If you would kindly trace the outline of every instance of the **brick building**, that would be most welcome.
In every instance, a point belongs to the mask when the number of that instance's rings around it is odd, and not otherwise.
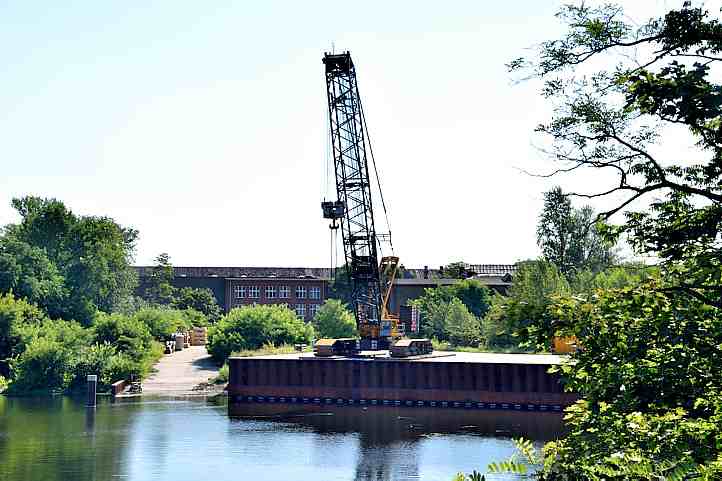
[[[181,267],[174,267],[173,285],[178,288],[189,287],[210,289],[225,312],[237,306],[257,304],[286,304],[301,317],[309,321],[328,296],[328,283],[331,276],[331,270],[327,268],[251,267]],[[408,308],[410,301],[421,296],[426,288],[431,288],[441,285],[450,285],[460,280],[446,277],[443,269],[424,269],[404,269],[402,277],[396,280],[390,299],[390,310],[398,315],[402,309]],[[511,284],[513,275],[516,271],[516,265],[477,265],[467,264],[465,276],[479,280],[490,288],[503,294]],[[135,268],[139,278],[138,294],[142,295],[147,285],[145,281],[153,268],[149,266],[139,266]]]
[[[194,267],[174,266],[173,286],[177,288],[189,287],[211,289],[219,305],[226,312],[235,307],[256,304],[286,304],[305,320],[310,320],[327,296],[330,269],[323,268],[233,267]],[[139,278],[138,295],[142,295],[147,287],[146,280],[152,271],[153,266],[139,266],[135,268]]]
[[[225,279],[225,296],[226,302],[224,307],[226,311],[239,306],[258,304],[284,304],[294,310],[299,317],[308,320],[312,319],[320,306],[326,298],[327,280],[308,276],[302,276],[294,278],[260,277],[251,277],[229,278]]]

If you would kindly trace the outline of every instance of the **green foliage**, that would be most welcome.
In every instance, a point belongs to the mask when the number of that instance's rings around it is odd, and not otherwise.
[[[596,223],[594,210],[588,206],[578,209],[573,207],[568,196],[562,192],[560,186],[544,193],[544,206],[537,225],[537,242],[545,259],[556,266],[569,280],[577,272],[587,270],[596,273],[601,271],[613,264],[615,260],[612,243],[603,238],[601,226]]]
[[[165,305],[173,303],[176,289],[173,287],[172,283],[174,276],[174,271],[168,253],[160,253],[155,260],[156,264],[152,268],[147,280],[146,279],[147,286],[144,293],[144,297],[152,303]]]
[[[118,314],[112,314],[98,313],[92,327],[95,342],[100,344],[107,343],[115,347],[120,352],[128,354],[132,358],[141,359],[151,348],[153,341],[152,335],[148,327],[137,318],[129,317]]]
[[[10,362],[16,379],[10,387],[10,392],[28,392],[36,390],[50,391],[57,390],[63,390],[69,385],[70,379],[69,369],[71,361],[70,351],[59,342],[51,338],[45,337],[33,338],[25,347],[25,349],[17,358]]]
[[[207,322],[214,323],[221,317],[221,309],[217,302],[213,293],[209,288],[198,288],[184,287],[176,291],[173,299],[171,305],[176,309],[184,310],[191,309],[202,314],[207,320]]]
[[[192,312],[166,308],[162,307],[148,307],[138,310],[138,311],[131,317],[146,326],[152,336],[156,339],[162,341],[169,339],[174,333],[187,330],[194,325],[201,327],[198,323],[205,320],[204,316],[194,311]]]
[[[232,352],[240,350],[257,349],[268,343],[278,346],[284,344],[304,343],[309,344],[314,335],[313,327],[298,318],[294,312],[286,307],[275,305],[259,305],[257,306],[246,306],[233,309],[216,324],[209,329],[207,349],[216,361],[220,363],[224,362]]]
[[[448,305],[445,321],[446,325],[446,331],[449,340],[453,345],[462,346],[478,346],[481,341],[481,325],[479,319],[469,312],[465,305],[458,298],[453,298]]]
[[[62,314],[62,306],[67,300],[67,292],[64,281],[57,268],[50,260],[42,249],[8,237],[0,237],[0,292],[10,293],[19,298],[24,298],[29,302],[40,306],[53,317]]]
[[[449,264],[443,267],[442,277],[447,278],[464,279],[469,277],[469,273],[466,268],[467,264],[462,261],[457,261]]]
[[[5,377],[1,375],[0,376],[0,394],[3,394],[7,389],[9,385],[9,383]]]
[[[544,479],[561,479],[574,473],[585,473],[585,479],[654,479],[691,469],[696,472],[703,469],[722,475],[722,464],[717,464],[722,453],[722,379],[718,374],[718,367],[722,361],[722,311],[681,293],[664,292],[659,280],[651,279],[638,286],[615,290],[601,290],[589,298],[560,298],[552,309],[557,319],[553,327],[555,334],[576,336],[583,348],[574,354],[575,362],[561,367],[567,389],[579,393],[583,399],[567,410],[566,422],[571,430],[567,437],[552,444],[547,449]],[[528,329],[540,343],[544,342],[547,330],[543,327]]]
[[[84,389],[87,374],[99,375],[99,386],[101,391],[114,381],[128,378],[131,374],[142,376],[149,372],[153,363],[163,354],[161,345],[153,341],[147,327],[139,320],[118,314],[98,314],[93,328],[86,328],[74,321],[48,319],[41,310],[23,300],[17,300],[9,295],[0,296],[0,338],[8,363],[5,373],[10,383],[8,393],[15,394]]]
[[[0,265],[4,274],[0,276],[0,292],[14,291],[19,295],[37,303],[53,316],[68,319],[75,319],[89,325],[96,310],[111,311],[127,297],[131,295],[137,281],[130,265],[137,232],[120,226],[111,219],[103,217],[76,216],[59,201],[28,196],[20,199],[13,199],[12,204],[21,216],[20,224],[5,225],[4,234],[0,240]]]
[[[336,299],[340,301],[344,304],[350,306],[354,306],[353,290],[347,266],[345,265],[335,269],[334,276],[329,283],[328,288],[328,298],[332,299]]]
[[[9,370],[6,364],[8,359],[19,353],[20,336],[18,330],[22,325],[38,325],[45,320],[45,315],[41,310],[24,300],[17,300],[10,294],[0,294],[0,373],[7,375]]]
[[[470,330],[474,329],[479,317],[483,316],[489,309],[489,291],[480,281],[473,279],[466,279],[449,286],[439,286],[434,289],[424,289],[424,295],[412,302],[418,308],[421,316],[420,329],[424,335],[442,341],[451,341],[455,344],[463,342],[457,345],[477,345],[482,339],[480,328],[473,336]],[[451,333],[449,323],[452,304],[454,300],[460,302],[464,308],[465,315],[458,307],[454,307],[454,326]],[[470,318],[465,314],[470,314],[474,319]],[[468,341],[472,344],[463,344]]]
[[[356,322],[352,313],[340,300],[334,299],[327,299],[314,316],[313,323],[317,335],[321,338],[344,338],[357,336]]]
[[[116,349],[108,343],[85,346],[72,356],[68,369],[71,375],[70,387],[76,389],[85,387],[88,375],[98,375],[98,385],[101,390],[108,385],[118,379],[111,379],[108,375],[107,368],[112,357],[116,355]]]
[[[502,296],[498,295],[493,298],[491,309],[482,322],[482,329],[488,344],[494,346],[509,346],[518,345],[519,341],[525,337],[525,331],[529,325],[550,327],[553,317],[549,309],[553,302],[554,296],[566,295],[570,293],[570,288],[567,281],[554,265],[544,260],[526,261],[519,264],[508,296]],[[547,338],[547,350],[551,336]]]

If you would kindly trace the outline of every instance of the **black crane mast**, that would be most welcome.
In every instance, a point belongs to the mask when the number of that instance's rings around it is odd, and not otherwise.
[[[376,345],[391,334],[384,333],[381,324],[381,289],[377,243],[377,237],[374,220],[367,151],[367,141],[364,130],[363,114],[354,65],[349,52],[339,54],[325,54],[324,60],[327,89],[330,133],[338,201],[322,203],[325,217],[340,222],[347,268],[352,285],[355,313],[362,340],[362,348],[369,349],[372,340]]]

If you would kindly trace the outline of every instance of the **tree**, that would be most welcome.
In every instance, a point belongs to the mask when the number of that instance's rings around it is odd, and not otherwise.
[[[626,232],[636,250],[656,255],[661,261],[666,275],[676,280],[663,289],[679,291],[717,307],[722,307],[722,141],[718,73],[722,59],[717,55],[722,49],[722,24],[705,10],[690,7],[688,1],[683,8],[668,11],[662,18],[653,18],[636,26],[630,24],[618,6],[591,7],[585,4],[567,6],[558,14],[570,27],[563,38],[542,43],[536,63],[518,59],[509,64],[512,70],[528,67],[533,75],[544,80],[543,94],[555,104],[555,116],[536,129],[550,140],[550,152],[561,165],[551,175],[588,170],[610,172],[616,176],[616,181],[598,192],[570,194],[586,198],[614,196],[622,199],[597,217],[608,222],[617,213],[624,213],[625,223],[606,229],[607,236],[613,239]],[[670,157],[660,145],[671,126],[686,131],[698,147],[685,158]],[[590,72],[596,65],[615,65],[605,70]],[[633,208],[649,203],[649,209]]]
[[[469,311],[472,314],[477,317],[483,317],[489,309],[490,305],[490,291],[479,279],[464,279],[450,286],[452,295],[460,300]]]
[[[335,268],[333,272],[333,276],[329,283],[328,290],[328,298],[336,299],[349,306],[354,306],[355,300],[353,294],[353,288],[348,269],[346,265]]]
[[[576,335],[582,347],[563,371],[568,387],[583,397],[567,414],[570,434],[547,447],[541,480],[579,479],[718,479],[722,474],[722,383],[715,366],[719,365],[722,304],[722,86],[718,83],[722,46],[722,24],[707,12],[686,2],[683,8],[632,26],[618,6],[566,6],[559,15],[569,26],[563,38],[542,43],[532,74],[544,79],[543,93],[556,104],[554,117],[536,129],[550,139],[550,151],[561,166],[551,175],[588,170],[614,173],[616,181],[598,192],[578,192],[571,195],[592,198],[611,196],[620,200],[597,217],[610,223],[614,214],[623,213],[626,223],[605,228],[605,235],[612,239],[627,233],[635,250],[654,255],[660,260],[660,277],[630,288],[597,291],[594,296],[560,298],[553,310],[552,334]],[[698,147],[685,157],[664,148],[663,141],[670,127],[687,133]],[[549,338],[549,324],[526,328],[540,343]],[[524,60],[516,60],[510,67],[524,67]],[[594,72],[598,66],[614,66]]]
[[[25,271],[43,272],[46,280],[52,278],[54,282],[59,280],[48,266],[48,260],[63,280],[67,298],[57,306],[58,316],[68,319],[76,319],[89,325],[96,310],[111,311],[132,293],[137,281],[130,264],[138,231],[122,227],[107,217],[77,216],[67,209],[63,203],[57,200],[28,196],[18,199],[13,199],[12,204],[21,216],[20,223],[5,226],[3,240],[5,246],[14,246],[11,250],[22,257]]]
[[[448,278],[465,279],[470,275],[467,269],[466,264],[462,261],[457,261],[449,264],[443,267],[442,277]]]
[[[357,337],[357,332],[356,321],[351,311],[340,301],[336,299],[327,299],[319,309],[313,319],[313,323],[317,335],[321,338],[340,338]]]
[[[574,209],[568,196],[564,194],[560,187],[556,187],[544,194],[544,206],[537,225],[537,242],[545,259],[557,266],[562,273],[570,279],[578,272],[586,269],[596,273],[611,265],[615,261],[611,243],[602,238],[600,228],[596,223],[593,209],[589,205],[579,209]]]
[[[0,293],[11,293],[17,297],[22,298],[41,307],[52,317],[60,317],[64,311],[64,304],[67,300],[67,292],[64,279],[42,249],[12,238],[2,237],[0,241]]]
[[[457,298],[453,298],[448,305],[445,322],[446,322],[446,330],[448,338],[452,345],[459,346],[470,346],[477,347],[482,340],[481,333],[481,325],[479,319],[469,312],[465,305]]]
[[[545,326],[547,334],[546,349],[551,341],[551,323],[553,319],[550,308],[554,301],[555,296],[570,294],[569,284],[554,264],[544,260],[520,262],[507,297],[498,295],[493,298],[491,308],[483,321],[484,331],[487,342],[493,345],[505,346],[516,345],[525,338],[525,333],[529,326]]]
[[[177,290],[171,304],[174,308],[183,310],[188,309],[192,309],[203,314],[206,318],[208,322],[215,323],[221,316],[221,310],[212,291],[207,288],[197,288],[185,287]]]
[[[169,304],[173,302],[176,292],[176,290],[172,284],[174,277],[174,271],[168,253],[161,253],[155,259],[155,263],[146,281],[145,298],[151,302],[159,304]]]
[[[719,441],[722,430],[722,379],[717,372],[722,361],[722,315],[699,300],[678,291],[663,295],[659,292],[665,281],[651,279],[636,286],[620,289],[600,290],[594,298],[567,297],[559,300],[553,307],[556,334],[575,336],[583,347],[574,354],[574,363],[563,365],[561,369],[567,390],[578,393],[583,399],[567,410],[566,420],[571,434],[545,447],[547,458],[541,480],[570,479],[615,480],[638,479],[717,479],[722,473],[722,446]],[[536,331],[538,342],[543,342],[548,333],[542,329]]]
[[[489,290],[477,279],[466,279],[449,286],[440,286],[430,289],[425,289],[423,295],[412,302],[420,313],[420,331],[429,337],[443,341],[460,342],[465,339],[475,346],[479,344],[480,336],[477,328],[477,336],[461,336],[458,329],[460,324],[467,326],[472,321],[463,317],[456,304],[461,305],[468,314],[478,322],[478,317],[485,315],[489,308]],[[453,307],[455,317],[454,322],[458,321],[456,327],[451,327],[449,315]]]

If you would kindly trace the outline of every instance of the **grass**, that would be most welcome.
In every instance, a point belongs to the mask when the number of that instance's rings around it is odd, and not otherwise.
[[[230,355],[236,357],[244,357],[263,356],[281,354],[291,354],[297,352],[293,345],[286,344],[279,346],[275,346],[271,344],[267,344],[260,348],[253,350],[245,350],[234,352]],[[312,350],[311,346],[307,346],[303,352],[308,352]]]
[[[480,345],[476,347],[472,346],[455,346],[447,341],[440,341],[432,338],[433,347],[435,351],[452,351],[459,352],[482,353],[533,353],[536,351],[523,349],[517,346],[494,346]]]

